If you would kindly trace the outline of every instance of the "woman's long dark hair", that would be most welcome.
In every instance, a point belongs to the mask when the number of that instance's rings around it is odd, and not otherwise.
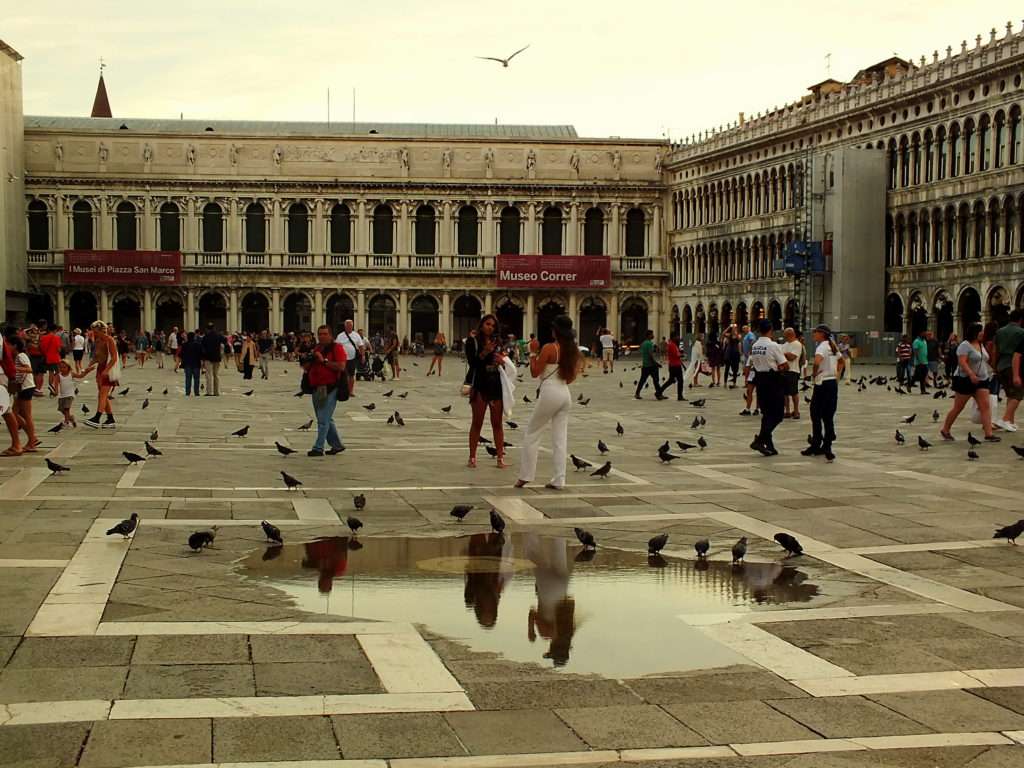
[[[559,376],[565,383],[571,383],[575,379],[579,366],[580,352],[576,342],[571,319],[565,315],[559,315],[553,320],[552,327],[555,342],[559,344],[559,360],[558,364]]]
[[[494,321],[494,331],[489,338],[493,338],[499,334],[499,325],[497,317],[493,313],[489,313],[482,316],[479,322],[477,329],[478,337],[484,335],[483,329],[485,322],[489,319]]]

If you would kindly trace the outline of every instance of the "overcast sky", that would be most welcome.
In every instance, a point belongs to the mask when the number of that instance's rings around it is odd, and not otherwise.
[[[734,0],[650,0],[614,2],[574,0],[483,3],[466,0],[321,1],[203,0],[150,1],[0,0],[0,37],[24,56],[24,106],[27,114],[89,115],[101,56],[114,116],[286,120],[326,120],[328,87],[333,121],[352,119],[352,89],[356,88],[356,116],[359,121],[573,124],[583,136],[679,137],[796,99],[810,85],[828,77],[825,54],[831,53],[831,76],[845,81],[861,68],[894,54],[915,59],[984,35],[995,25],[1002,37],[1008,19],[1021,26],[1021,3],[996,0],[977,5],[961,0],[858,0],[854,2]],[[531,46],[506,69],[473,56],[506,56],[527,43]]]

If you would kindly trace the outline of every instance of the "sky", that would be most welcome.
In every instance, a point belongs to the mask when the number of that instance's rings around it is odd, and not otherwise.
[[[847,81],[859,69],[895,54],[914,60],[973,39],[995,27],[1001,37],[1009,20],[1021,29],[1020,2],[994,0],[978,5],[960,0],[858,0],[854,2],[645,0],[637,3],[570,0],[482,3],[469,0],[389,0],[380,3],[309,0],[289,3],[260,0],[95,1],[67,0],[0,0],[0,38],[23,55],[24,112],[39,115],[89,115],[102,56],[113,115],[121,117],[326,121],[329,89],[332,121],[352,120],[354,88],[357,121],[534,124],[573,124],[581,136],[667,137],[676,140],[797,99],[809,86],[830,76]],[[474,56],[506,56],[529,44],[508,68]]]

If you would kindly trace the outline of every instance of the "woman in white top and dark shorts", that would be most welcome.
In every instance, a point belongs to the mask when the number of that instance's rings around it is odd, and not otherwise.
[[[957,367],[952,376],[951,386],[955,393],[953,405],[946,417],[940,434],[945,441],[955,440],[950,431],[953,424],[969,400],[974,399],[977,405],[986,442],[999,442],[1001,438],[993,435],[993,431],[990,398],[990,381],[993,375],[982,335],[983,326],[978,322],[969,326],[964,335],[964,339],[956,349]]]
[[[547,423],[551,422],[553,450],[553,477],[545,487],[558,490],[564,487],[566,474],[568,417],[572,402],[569,386],[580,372],[583,361],[575,340],[571,319],[564,314],[554,318],[552,325],[554,342],[546,344],[538,353],[530,352],[531,376],[540,379],[539,395],[523,438],[520,473],[515,487],[522,487],[534,480],[542,430]]]
[[[824,455],[829,463],[835,459],[831,445],[836,439],[834,420],[838,402],[838,378],[845,366],[845,361],[832,337],[830,328],[826,325],[820,325],[813,330],[815,345],[813,368],[814,387],[810,405],[810,413],[812,424],[812,433],[809,446],[800,453],[806,456]]]

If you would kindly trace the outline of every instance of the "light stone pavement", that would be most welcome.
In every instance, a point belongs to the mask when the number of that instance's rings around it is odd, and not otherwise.
[[[468,406],[457,394],[463,366],[452,358],[443,379],[424,377],[428,360],[409,360],[401,382],[358,385],[358,397],[340,407],[336,419],[349,450],[337,457],[307,458],[312,436],[296,429],[311,417],[309,400],[296,398],[298,367],[276,361],[268,383],[225,373],[223,397],[184,399],[181,377],[152,367],[127,369],[115,408],[118,430],[44,432],[56,422],[55,400],[37,399],[34,407],[45,450],[0,465],[0,764],[26,766],[314,765],[386,768],[589,765],[812,766],[1021,766],[1024,758],[1024,551],[990,538],[994,527],[1024,517],[1024,465],[1009,447],[1024,444],[1024,433],[979,448],[981,461],[966,462],[966,415],[954,429],[959,442],[941,445],[930,413],[951,401],[841,387],[836,463],[802,458],[808,419],[785,422],[776,433],[780,456],[764,459],[747,449],[757,421],[739,416],[739,392],[703,387],[688,396],[708,398],[706,406],[632,399],[633,365],[622,361],[613,376],[594,368],[573,389],[592,400],[571,413],[570,450],[598,464],[597,439],[609,443],[614,470],[606,481],[570,471],[565,491],[544,490],[550,455],[542,452],[537,486],[513,490],[519,450],[510,450],[512,467],[500,472],[481,449],[479,469],[465,468]],[[782,529],[798,536],[808,554],[794,562],[821,590],[814,600],[670,616],[737,661],[725,666],[622,679],[567,672],[479,651],[411,623],[309,613],[281,590],[238,576],[236,564],[265,546],[257,521],[271,518],[291,543],[342,533],[354,492],[366,493],[363,539],[401,535],[432,537],[486,530],[486,508],[501,510],[511,530],[571,537],[573,525],[585,525],[604,547],[642,551],[653,532],[671,534],[665,555],[692,563],[692,541],[709,535],[714,562],[727,560],[730,543],[746,534],[753,565],[782,559],[771,535]],[[664,466],[654,453],[664,439],[697,442],[689,422],[700,412],[709,446]],[[535,387],[524,382],[506,440],[519,445]],[[190,531],[219,524],[216,546],[193,556],[183,544]],[[164,455],[130,468],[120,452],[138,451],[154,428]],[[103,535],[108,526],[135,511],[143,521],[130,542]],[[904,448],[892,439],[901,417],[917,412]],[[478,507],[458,529],[447,513],[455,502]],[[286,492],[277,473],[283,468],[303,480],[301,492]],[[72,468],[52,476],[42,464],[46,455]],[[394,407],[402,410],[404,429],[384,424]],[[301,451],[284,459],[273,449],[275,440]],[[936,443],[927,453],[913,445],[919,433]],[[91,382],[76,403],[96,406]],[[890,374],[890,370],[858,365],[858,375]],[[252,428],[245,440],[228,436],[246,423]]]

